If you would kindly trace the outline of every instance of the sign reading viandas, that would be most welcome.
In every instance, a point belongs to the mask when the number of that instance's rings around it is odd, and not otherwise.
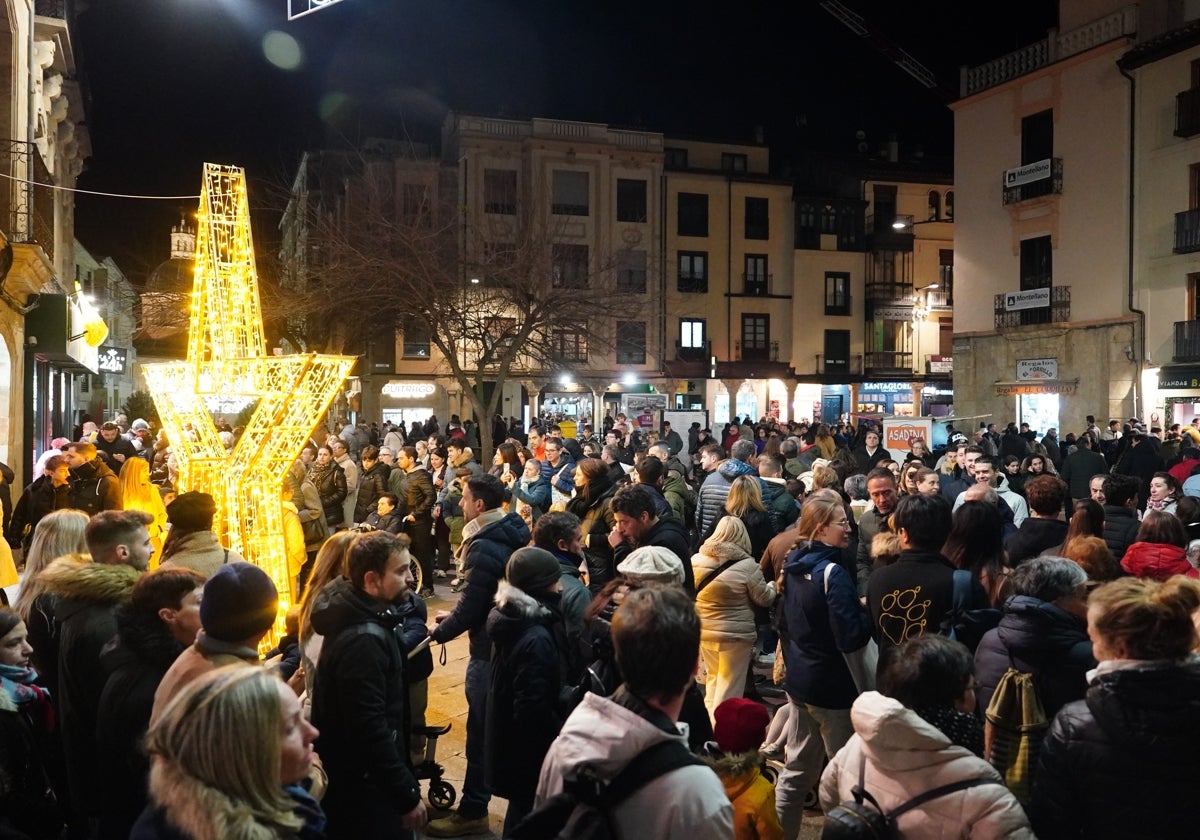
[[[1005,293],[1005,311],[1014,311],[1045,307],[1050,306],[1051,298],[1051,289],[1047,287]]]

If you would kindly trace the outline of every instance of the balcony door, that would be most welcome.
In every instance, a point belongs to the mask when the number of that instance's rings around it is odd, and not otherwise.
[[[742,350],[741,359],[745,361],[768,361],[770,332],[769,323],[769,314],[742,314],[741,344]]]

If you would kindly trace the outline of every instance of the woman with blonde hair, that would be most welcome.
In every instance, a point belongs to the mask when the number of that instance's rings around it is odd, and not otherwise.
[[[1197,632],[1192,616],[1200,605],[1200,583],[1178,575],[1164,582],[1127,577],[1105,584],[1092,592],[1087,604],[1088,631],[1099,666],[1093,671],[1085,699],[1069,703],[1060,710],[1042,744],[1029,813],[1035,833],[1042,838],[1085,837],[1091,839],[1176,836],[1200,814],[1194,791],[1195,756],[1200,752],[1200,661],[1193,655]],[[1113,808],[1117,801],[1155,803],[1151,808]]]
[[[54,618],[58,596],[50,591],[41,576],[42,571],[54,560],[64,556],[70,556],[80,562],[91,562],[84,535],[89,518],[85,512],[73,509],[61,509],[47,514],[38,522],[28,551],[25,556],[25,571],[14,607],[28,627],[30,645],[34,647],[33,662],[47,688],[56,696],[57,684],[58,633]]]
[[[692,566],[696,581],[696,611],[701,621],[701,656],[705,669],[705,704],[711,717],[717,706],[728,698],[742,696],[757,634],[753,604],[770,608],[776,597],[774,582],[766,582],[751,549],[750,538],[742,521],[732,514],[720,518],[711,535],[692,558]]]
[[[852,527],[842,497],[834,490],[820,490],[805,499],[797,529],[797,545],[785,561],[779,585],[782,603],[780,632],[786,669],[785,686],[788,697],[788,725],[783,768],[777,784],[778,811],[787,838],[798,836],[805,798],[821,770],[824,757],[832,758],[853,734],[849,709],[861,691],[872,687],[874,666],[869,660],[872,622],[858,597],[855,579],[840,562]]]
[[[308,775],[315,756],[312,745],[319,732],[303,716],[296,696],[271,670],[243,665],[228,665],[205,674],[188,685],[170,704],[146,736],[146,748],[151,760],[149,787],[150,801],[130,834],[130,839],[181,838],[192,840],[261,840],[322,837],[325,820],[319,804],[300,784]]]
[[[142,510],[154,517],[153,521],[147,526],[153,548],[148,568],[152,571],[158,567],[167,530],[167,513],[158,487],[150,482],[150,471],[148,462],[140,457],[127,458],[121,469],[119,476],[123,509],[128,510]]]
[[[323,636],[312,631],[310,617],[316,598],[323,588],[339,577],[347,574],[347,564],[350,548],[361,535],[359,531],[343,530],[335,533],[326,540],[319,550],[313,565],[313,569],[301,597],[298,640],[301,653],[301,662],[306,688],[310,693],[315,683],[315,672],[323,641]]]
[[[702,541],[712,535],[721,516],[728,515],[738,518],[745,527],[750,540],[750,553],[757,558],[762,557],[767,545],[776,533],[763,501],[758,477],[751,475],[741,475],[733,480],[727,497],[718,516],[713,519],[712,529],[702,536]]]

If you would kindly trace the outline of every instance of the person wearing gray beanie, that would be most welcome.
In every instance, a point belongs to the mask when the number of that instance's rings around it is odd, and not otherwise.
[[[562,586],[559,560],[541,547],[524,547],[513,552],[506,566],[506,579],[499,583],[494,606],[487,620],[487,632],[494,645],[486,725],[486,781],[492,793],[510,800],[504,822],[504,837],[532,808],[542,761],[566,716],[559,699],[564,684],[572,684],[578,669],[568,658],[571,652],[560,607]]]
[[[222,565],[205,583],[200,605],[201,628],[194,643],[180,654],[164,676],[155,693],[150,724],[154,724],[172,699],[187,685],[203,674],[222,666],[237,663],[259,664],[258,646],[274,624],[278,614],[278,592],[270,577],[260,567],[241,561]]]

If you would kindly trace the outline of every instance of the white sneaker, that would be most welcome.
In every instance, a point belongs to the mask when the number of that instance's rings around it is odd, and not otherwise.
[[[776,655],[774,651],[770,653],[758,655],[755,659],[755,664],[760,667],[773,667]]]

